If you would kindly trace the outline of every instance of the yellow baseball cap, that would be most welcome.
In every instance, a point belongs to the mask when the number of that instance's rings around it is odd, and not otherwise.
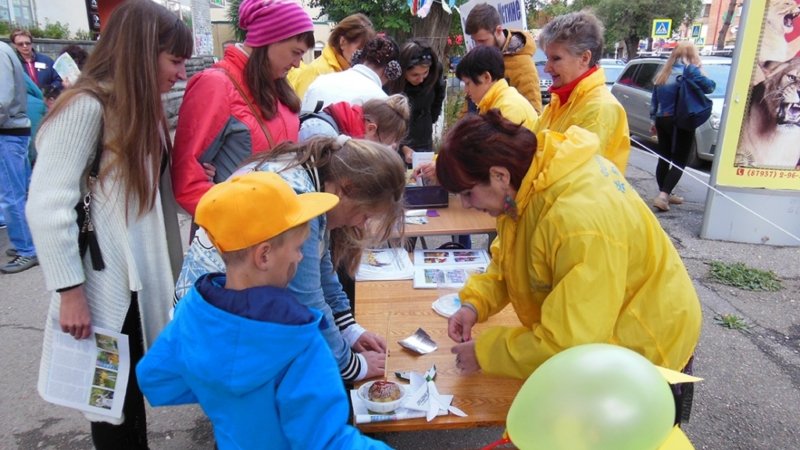
[[[215,185],[202,196],[196,209],[195,222],[204,229],[219,251],[226,252],[244,249],[274,237],[332,209],[340,201],[337,196],[327,193],[311,193],[297,194],[278,174],[267,172],[257,171],[235,176],[221,183]]]

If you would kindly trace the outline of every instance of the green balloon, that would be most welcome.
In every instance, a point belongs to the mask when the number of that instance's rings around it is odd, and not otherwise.
[[[637,353],[622,347],[606,344],[586,344],[562,351],[545,362],[528,378],[513,401],[507,417],[507,429],[512,442],[521,450],[639,450],[656,449],[664,442],[672,430],[675,414],[674,400],[668,383],[652,363]]]

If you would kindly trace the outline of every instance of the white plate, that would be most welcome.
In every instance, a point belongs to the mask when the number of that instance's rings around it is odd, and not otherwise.
[[[457,293],[451,293],[441,297],[432,303],[433,310],[438,314],[448,318],[461,308],[461,303]]]

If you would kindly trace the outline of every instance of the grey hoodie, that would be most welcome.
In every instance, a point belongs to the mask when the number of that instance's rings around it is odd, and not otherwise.
[[[27,97],[24,71],[14,50],[6,43],[0,41],[0,90],[0,134],[9,135],[30,136],[30,128],[31,124],[27,112]]]

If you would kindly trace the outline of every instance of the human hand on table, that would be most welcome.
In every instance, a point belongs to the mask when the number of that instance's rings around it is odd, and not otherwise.
[[[60,293],[61,302],[60,307],[60,315],[59,320],[62,331],[69,334],[76,339],[85,339],[92,335],[91,314],[85,294],[83,286],[81,285]]]
[[[456,342],[459,343],[467,342],[471,340],[471,330],[477,321],[477,313],[471,308],[463,306],[448,319],[448,336]]]
[[[383,337],[369,331],[364,331],[352,346],[352,349],[358,352],[371,351],[383,353],[387,351],[386,341]]]
[[[451,349],[451,353],[456,354],[456,367],[461,370],[462,373],[471,373],[479,371],[481,369],[476,357],[475,346],[475,341],[470,341],[459,344],[457,344]]]
[[[368,370],[365,378],[367,379],[379,376],[383,376],[385,371],[386,355],[384,352],[367,351],[359,353],[364,357],[367,362]]]

